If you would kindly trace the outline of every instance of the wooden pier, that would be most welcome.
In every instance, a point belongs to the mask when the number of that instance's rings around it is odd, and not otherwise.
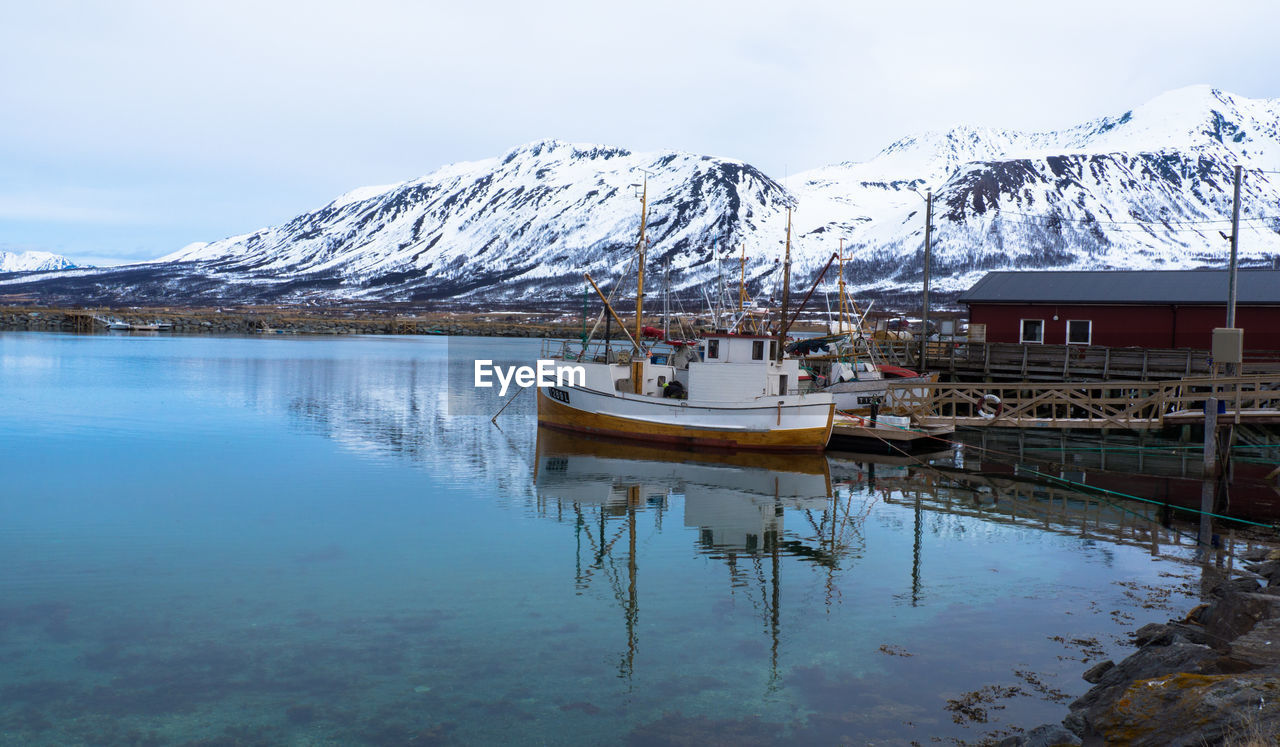
[[[923,363],[920,359],[920,342],[909,340],[878,340],[871,343],[882,360],[913,369],[944,373],[952,378],[1025,381],[1114,380],[1158,381],[1210,375],[1209,351],[1186,348],[1177,349],[1121,348],[1087,345],[1055,345],[981,342],[958,339],[928,342]],[[1247,356],[1242,371],[1246,373],[1280,372],[1280,356]]]
[[[1191,377],[1165,381],[1133,381],[977,383],[890,384],[886,394],[885,411],[908,416],[923,428],[940,427],[1056,428],[1144,430],[1203,423],[1205,402],[1212,392],[1221,405],[1218,423],[1280,425],[1280,375],[1254,375],[1233,377]],[[927,387],[927,396],[920,397],[921,389]]]

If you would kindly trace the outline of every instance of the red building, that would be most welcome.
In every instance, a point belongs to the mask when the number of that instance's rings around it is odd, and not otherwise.
[[[1210,349],[1212,328],[1226,326],[1227,271],[1195,270],[1191,271],[1012,271],[990,272],[957,300],[968,305],[970,324],[985,324],[988,342],[1095,345],[1125,347]],[[1238,273],[1236,326],[1244,329],[1245,351],[1280,351],[1280,270],[1242,270]]]

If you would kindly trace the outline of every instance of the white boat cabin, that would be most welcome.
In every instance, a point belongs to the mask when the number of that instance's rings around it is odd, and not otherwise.
[[[775,362],[777,339],[769,336],[721,333],[706,336],[694,346],[677,345],[664,352],[654,351],[648,361],[632,360],[605,365],[587,366],[585,387],[599,391],[614,391],[662,397],[666,383],[677,381],[682,385],[688,399],[706,402],[728,402],[759,397],[781,396],[798,393],[801,373],[798,361],[791,359]]]

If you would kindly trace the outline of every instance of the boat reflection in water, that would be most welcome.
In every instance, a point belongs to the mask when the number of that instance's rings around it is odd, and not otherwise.
[[[577,582],[586,586],[599,568],[617,576],[614,588],[626,622],[626,650],[621,659],[620,674],[630,677],[634,665],[638,616],[637,527],[640,512],[651,511],[653,524],[661,529],[676,498],[683,509],[682,526],[694,532],[701,552],[728,565],[731,583],[736,589],[757,583],[770,639],[772,672],[776,678],[780,625],[780,556],[800,557],[833,571],[849,545],[845,529],[852,514],[848,505],[840,506],[825,456],[816,454],[750,454],[678,452],[644,445],[587,438],[545,428],[538,429],[535,481],[539,504],[545,509],[574,512],[577,527],[588,535],[589,558],[578,545]],[[784,535],[784,522],[789,512],[805,516],[805,526]],[[610,521],[625,521],[625,529],[611,528]]]

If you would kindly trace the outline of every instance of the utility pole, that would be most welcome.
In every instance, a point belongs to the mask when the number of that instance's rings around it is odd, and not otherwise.
[[[778,334],[777,348],[774,359],[779,363],[783,360],[785,349],[785,336],[788,328],[787,317],[789,301],[789,286],[791,267],[791,249],[790,245],[791,229],[791,208],[788,208],[788,220],[786,234],[783,286],[782,291],[782,304]]]
[[[843,268],[843,245],[844,237],[839,239],[838,290],[838,326],[836,332],[842,334],[848,331],[845,326],[846,310],[846,297],[845,278]]]
[[[1230,238],[1230,254],[1226,327],[1235,328],[1237,289],[1237,269],[1238,245],[1242,167],[1237,164],[1234,174],[1234,188],[1232,222],[1232,232]]]
[[[927,191],[926,202],[926,220],[924,246],[923,282],[921,343],[920,347],[919,368],[925,369],[928,332],[929,302],[929,293],[931,253],[932,205],[932,193],[931,189]]]

